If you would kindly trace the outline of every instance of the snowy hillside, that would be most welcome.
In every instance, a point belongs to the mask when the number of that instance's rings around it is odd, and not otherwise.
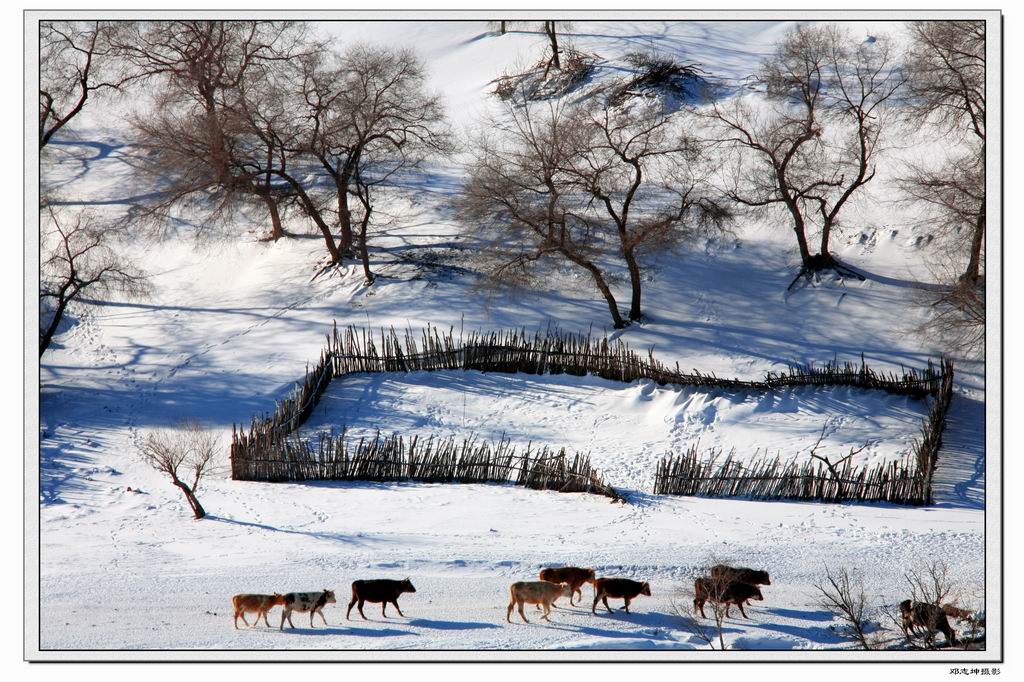
[[[356,262],[314,280],[325,253],[314,227],[295,212],[288,224],[301,237],[259,242],[267,219],[255,210],[210,240],[195,240],[186,226],[158,242],[140,236],[125,247],[152,277],[153,295],[141,300],[78,304],[40,363],[40,642],[43,649],[320,650],[329,654],[380,649],[452,650],[569,649],[707,650],[677,614],[693,608],[683,593],[710,563],[726,560],[771,572],[764,598],[728,620],[723,633],[733,649],[855,649],[815,595],[826,566],[857,569],[874,604],[893,607],[907,597],[904,573],[942,557],[967,606],[997,611],[985,598],[985,527],[984,363],[956,357],[957,379],[930,507],[689,498],[652,495],[653,470],[659,458],[690,446],[805,457],[825,427],[820,452],[838,458],[864,445],[858,464],[896,460],[908,454],[928,409],[925,401],[854,389],[791,389],[763,395],[614,383],[603,379],[448,372],[357,376],[333,383],[303,430],[340,429],[499,438],[590,452],[594,464],[629,500],[618,505],[596,496],[483,485],[234,482],[226,455],[232,427],[273,408],[318,357],[330,326],[548,330],[611,335],[674,366],[751,380],[795,364],[852,361],[887,369],[922,368],[945,350],[915,331],[923,321],[922,290],[934,279],[919,257],[923,233],[912,209],[894,204],[893,171],[881,172],[834,241],[834,254],[869,276],[786,292],[799,264],[788,226],[743,217],[728,234],[656,253],[645,271],[645,320],[621,330],[611,329],[607,308],[587,280],[570,272],[531,291],[485,291],[474,254],[483,242],[455,219],[451,198],[464,181],[458,157],[411,178],[409,192],[386,206],[394,220],[370,243],[378,279],[368,287]],[[415,47],[457,130],[471,130],[494,105],[495,80],[517,64],[535,64],[545,49],[544,35],[518,31],[499,37],[482,22],[332,22],[321,28],[345,43],[357,40]],[[596,80],[614,76],[628,51],[657,50],[698,64],[730,87],[740,85],[789,26],[781,22],[661,22],[579,21],[568,31],[577,50],[600,56]],[[56,138],[42,158],[42,175],[62,205],[118,213],[152,188],[137,185],[123,117],[137,102],[121,100],[89,106],[71,134]],[[504,621],[511,582],[535,579],[543,565],[591,566],[601,575],[650,581],[652,595],[634,600],[630,614],[590,613],[591,589],[585,587],[583,607],[560,603],[549,623]],[[199,493],[209,518],[194,522],[179,491],[140,459],[137,445],[149,430],[170,427],[188,416],[218,431],[221,445],[214,474]],[[278,631],[280,609],[271,612],[271,628],[233,629],[230,595],[326,589],[336,590],[338,602],[324,610],[329,626],[311,629],[304,614],[295,614],[296,630]],[[370,621],[343,619],[353,579],[410,577],[418,590],[400,599],[406,619],[366,606]],[[856,23],[864,36],[901,32],[900,24]],[[886,645],[897,646],[902,635],[878,613]],[[628,300],[628,280],[620,272],[613,285]],[[896,147],[892,158],[920,152]],[[105,599],[112,585],[124,599]]]

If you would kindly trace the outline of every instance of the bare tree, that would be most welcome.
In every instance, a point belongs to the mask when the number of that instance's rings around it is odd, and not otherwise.
[[[217,437],[215,433],[207,430],[194,420],[184,420],[174,431],[158,431],[148,434],[140,448],[143,459],[156,470],[169,476],[172,483],[182,491],[196,519],[204,518],[206,513],[197,497],[203,477],[207,474],[212,466],[217,447]]]
[[[680,129],[668,112],[658,106],[621,109],[606,104],[590,114],[584,132],[589,133],[580,152],[570,160],[572,173],[585,193],[594,198],[612,224],[621,255],[628,269],[631,287],[631,301],[628,318],[631,323],[640,320],[642,315],[642,282],[640,256],[645,249],[675,244],[700,232],[720,229],[729,216],[728,210],[711,196],[701,168],[703,149],[695,137]]]
[[[905,82],[894,63],[888,41],[882,38],[855,46],[849,32],[832,25],[796,28],[780,41],[774,54],[764,62],[755,79],[768,97],[769,107],[765,112],[738,98],[731,106],[715,104],[708,115],[720,131],[716,141],[738,152],[737,169],[729,194],[737,203],[757,210],[783,205],[789,215],[802,262],[801,276],[829,268],[849,276],[857,276],[839,264],[830,251],[830,240],[843,208],[874,177],[877,158],[891,100]],[[811,253],[808,234],[813,226],[821,231],[818,253]]]
[[[550,68],[558,69],[562,67],[560,58],[562,51],[559,46],[558,32],[572,30],[572,21],[546,20],[539,22],[524,20],[500,20],[488,22],[489,28],[497,30],[499,35],[505,35],[508,31],[517,27],[530,28],[537,27],[546,37],[549,43],[551,54],[547,61],[545,75]]]
[[[967,133],[983,141],[986,134],[986,90],[985,86],[986,66],[986,29],[984,20],[936,20],[910,22],[911,43],[905,60],[913,99],[908,102],[916,121],[936,125],[949,133]]]
[[[845,622],[849,629],[850,637],[866,650],[874,648],[868,638],[868,601],[865,593],[862,576],[850,573],[845,567],[834,572],[826,564],[825,569],[826,576],[824,581],[815,583],[814,587],[819,592],[819,602],[822,607]]]
[[[95,21],[40,21],[39,26],[40,35],[39,76],[39,147],[44,148],[55,135],[82,111],[90,97],[100,93],[117,91],[139,76],[119,56],[116,44],[116,33],[129,23]]]
[[[910,46],[905,61],[912,96],[907,109],[911,122],[933,126],[944,134],[968,138],[968,150],[963,157],[944,164],[935,169],[913,168],[902,184],[907,194],[930,205],[947,233],[956,232],[971,237],[960,241],[969,258],[960,279],[967,284],[977,284],[981,278],[985,229],[985,22],[935,20],[935,22],[914,22],[910,24]]]
[[[894,110],[889,104],[908,80],[894,60],[890,42],[883,36],[855,44],[849,32],[830,25],[822,29],[825,33],[830,81],[825,97],[827,121],[838,130],[838,139],[826,141],[825,148],[831,176],[808,198],[819,205],[821,236],[819,252],[823,266],[836,267],[836,262],[830,251],[830,239],[841,212],[851,198],[874,178],[883,134]]]
[[[813,262],[808,243],[804,199],[826,182],[809,170],[821,158],[820,87],[826,66],[827,52],[820,35],[799,26],[779,43],[774,54],[764,62],[755,80],[765,89],[773,105],[769,112],[762,112],[740,98],[735,98],[730,106],[715,103],[708,115],[719,131],[716,141],[737,151],[737,169],[729,195],[734,201],[753,209],[783,205],[790,216],[802,263],[806,267]]]
[[[427,91],[425,69],[415,53],[408,49],[355,45],[339,55],[327,53],[304,60],[301,96],[306,105],[304,118],[306,134],[302,150],[314,156],[335,186],[341,235],[340,252],[350,253],[357,235],[359,254],[368,284],[373,281],[367,244],[367,228],[371,221],[372,207],[369,197],[371,187],[384,185],[399,172],[417,167],[433,154],[448,155],[454,147],[440,97]],[[359,200],[361,211],[358,235],[354,232],[350,196]]]
[[[239,201],[253,200],[266,207],[272,224],[271,238],[276,239],[284,234],[280,216],[281,190],[273,185],[274,150],[249,129],[239,127],[233,112],[245,88],[254,90],[277,69],[287,68],[290,60],[318,47],[315,42],[308,42],[306,27],[302,22],[210,20],[143,22],[121,38],[120,50],[139,72],[158,85],[153,107],[132,119],[136,143],[145,153],[137,168],[160,185],[159,197],[147,205],[145,215],[157,219],[168,219],[173,209],[186,206],[207,211],[207,223],[230,214],[229,210]]]
[[[510,100],[505,102],[505,117],[488,120],[474,140],[467,181],[458,202],[460,215],[467,224],[477,225],[493,234],[492,254],[496,262],[492,275],[502,280],[529,281],[535,268],[546,262],[566,263],[587,273],[606,302],[615,328],[627,326],[600,262],[604,247],[601,231],[587,211],[587,201],[579,192],[577,179],[570,169],[571,161],[580,151],[584,141],[581,137],[586,121],[560,101],[536,104],[525,101],[521,104]]]
[[[338,246],[330,222],[330,210],[325,196],[317,188],[320,178],[314,160],[307,158],[306,145],[308,134],[300,93],[285,82],[261,82],[257,87],[246,88],[233,109],[233,119],[241,129],[258,139],[261,145],[269,150],[266,160],[266,173],[284,181],[284,187],[277,190],[282,196],[292,195],[304,214],[312,220],[322,236],[330,259],[326,269],[340,262],[345,254]]]
[[[833,463],[828,456],[816,454],[826,434],[828,422],[826,421],[816,442],[809,450],[809,455],[812,459],[816,459],[825,465],[836,485],[835,499],[845,499],[847,484],[851,482],[843,478],[841,473],[844,466],[848,461],[868,447],[867,443],[859,448],[851,447],[850,452]]]
[[[552,66],[556,69],[561,69],[560,52],[558,41],[558,30],[568,30],[571,26],[571,22],[548,20],[543,22],[543,30],[549,40],[551,51],[551,55],[548,66]]]
[[[910,121],[963,141],[963,150],[936,164],[911,164],[899,183],[907,200],[926,207],[926,217],[936,237],[938,263],[934,267],[948,288],[930,301],[931,315],[922,332],[944,336],[953,347],[966,352],[978,353],[984,350],[985,299],[984,290],[984,249],[986,230],[986,29],[984,21],[919,21],[910,24],[911,41],[906,60],[911,96],[908,111]]]
[[[976,280],[964,276],[964,254],[973,248],[964,246],[964,236],[969,240],[984,232],[970,228],[979,220],[984,223],[985,201],[985,185],[982,159],[968,155],[951,160],[940,170],[912,166],[899,182],[908,203],[919,200],[934,210],[926,210],[923,218],[931,229],[931,250],[927,258],[928,269],[941,287],[924,291],[919,295],[920,302],[926,309],[926,320],[916,328],[917,333],[936,341],[948,350],[978,356],[983,355],[985,348],[986,299],[983,274]]]
[[[67,216],[61,216],[50,206],[45,214],[45,229],[41,224],[41,245],[43,258],[40,273],[40,357],[50,345],[65,316],[69,305],[86,294],[94,298],[102,299],[115,295],[136,299],[149,293],[149,284],[145,274],[117,252],[113,245],[117,235],[109,225],[97,223],[88,213],[80,212]]]

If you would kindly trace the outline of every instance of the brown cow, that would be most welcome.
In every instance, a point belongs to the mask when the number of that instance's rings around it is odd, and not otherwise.
[[[733,567],[723,564],[714,565],[710,570],[710,575],[712,579],[728,582],[739,582],[751,585],[771,585],[769,574],[765,571],[741,567]]]
[[[977,619],[975,612],[955,606],[954,604],[943,604],[942,609],[947,616],[955,620],[972,622]]]
[[[567,583],[572,589],[572,594],[570,594],[570,604],[574,605],[574,597],[578,592],[582,601],[582,585],[586,583],[593,583],[595,579],[595,574],[594,570],[589,568],[567,567],[561,567],[559,568],[545,568],[540,571],[539,578],[543,581],[555,583]],[[556,606],[553,602],[551,606]]]
[[[386,618],[386,607],[389,602],[393,605],[403,619],[405,614],[400,611],[397,600],[402,593],[415,593],[416,589],[408,578],[402,581],[385,579],[367,580],[357,580],[352,583],[352,597],[347,610],[346,619],[350,619],[350,614],[353,606],[357,604],[359,613],[365,620],[367,619],[363,611],[364,602],[382,603],[382,616]]]
[[[957,646],[956,634],[948,621],[947,615],[942,608],[928,602],[914,602],[908,599],[900,603],[901,622],[902,628],[907,639],[909,642],[911,633],[916,633],[918,627],[924,630],[926,643],[931,644],[934,640],[935,631],[942,632],[950,646]]]
[[[234,626],[237,630],[237,621],[240,615],[245,624],[250,627],[257,625],[261,616],[269,628],[270,626],[266,615],[275,605],[284,605],[284,595],[277,593],[272,595],[254,594],[236,594],[232,598]],[[250,626],[245,616],[246,612],[256,612],[257,616],[254,624]]]
[[[694,601],[694,611],[699,610],[701,617],[706,617],[703,607],[707,601],[726,604],[726,611],[725,616],[729,618],[729,612],[732,604],[737,604],[744,618],[748,618],[745,613],[743,606],[746,601],[753,600],[763,601],[763,597],[758,586],[740,582],[726,582],[720,579],[702,577],[696,579],[694,587],[695,596]]]
[[[543,607],[543,619],[549,621],[550,609],[553,601],[560,597],[572,595],[572,588],[566,584],[557,584],[545,581],[531,582],[520,581],[512,584],[510,588],[510,602],[507,609],[506,622],[511,622],[510,618],[513,608],[517,607],[520,615],[524,622],[530,622],[525,618],[524,603],[538,604]]]
[[[627,579],[617,578],[601,578],[593,581],[595,595],[592,607],[592,613],[596,614],[596,606],[601,600],[610,614],[612,611],[606,600],[610,597],[614,599],[624,598],[624,605],[623,610],[628,613],[631,600],[640,595],[652,596],[648,582],[639,582]]]

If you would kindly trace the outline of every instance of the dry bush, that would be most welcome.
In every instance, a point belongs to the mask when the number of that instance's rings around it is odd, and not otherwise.
[[[724,625],[728,610],[728,604],[709,599],[704,605],[705,614],[709,608],[711,612],[710,621],[701,617],[696,601],[696,588],[688,586],[681,591],[681,601],[672,603],[673,612],[681,618],[681,628],[713,649],[724,650],[728,648],[724,640]],[[708,575],[700,577],[710,585],[710,594],[721,594],[729,583],[729,575],[723,572],[716,577],[710,576],[710,566],[729,564],[711,557],[707,562],[709,568]]]
[[[634,76],[614,88],[609,96],[611,104],[620,105],[631,97],[655,93],[667,97],[686,99],[697,95],[706,87],[705,72],[698,63],[682,63],[663,53],[649,52],[630,52],[623,59],[637,72]]]
[[[856,573],[852,573],[845,568],[834,571],[826,565],[825,570],[826,575],[825,580],[813,584],[819,595],[819,604],[826,610],[845,622],[849,629],[847,635],[866,651],[874,648],[867,635],[869,628],[868,618],[869,608],[862,577]]]
[[[181,489],[196,519],[201,519],[207,514],[198,499],[197,494],[204,476],[210,472],[217,447],[217,437],[214,432],[206,429],[194,420],[185,420],[179,424],[178,428],[170,431],[158,430],[148,434],[140,447],[142,458],[156,470],[169,476],[173,485]]]
[[[498,79],[493,92],[498,98],[504,101],[514,100],[521,105],[527,102],[547,100],[564,96],[589,80],[595,69],[600,57],[568,47],[560,51],[562,68],[551,69],[550,57],[546,56],[532,66],[526,67],[521,64],[510,68]]]

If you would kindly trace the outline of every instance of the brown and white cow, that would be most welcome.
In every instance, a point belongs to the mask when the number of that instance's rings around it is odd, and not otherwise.
[[[596,614],[596,606],[601,600],[610,614],[612,611],[607,601],[609,597],[616,599],[624,599],[624,605],[623,610],[628,613],[631,600],[640,595],[651,596],[649,583],[620,578],[600,578],[593,581],[595,595],[592,607],[592,613]]]
[[[570,596],[570,604],[574,605],[574,598],[577,592],[582,600],[582,585],[586,583],[592,583],[595,579],[595,571],[590,568],[568,567],[561,567],[557,568],[545,568],[540,571],[539,576],[540,580],[559,584],[566,583],[571,587],[573,592]],[[553,602],[551,606],[555,606]]]
[[[269,628],[270,626],[266,615],[275,605],[284,605],[284,596],[278,593],[272,595],[254,594],[237,594],[232,597],[234,628],[238,629],[237,622],[240,615],[245,625],[251,627],[257,625],[261,616]],[[257,614],[254,624],[250,626],[244,614],[253,612]]]
[[[314,614],[319,614],[326,625],[328,624],[322,610],[328,603],[336,603],[335,592],[328,590],[317,592],[288,593],[284,595],[283,602],[284,609],[282,616],[280,629],[283,629],[286,618],[291,628],[295,627],[291,619],[291,613],[294,611],[310,613],[310,627],[315,627],[313,620]]]
[[[510,600],[507,610],[506,621],[511,622],[510,618],[513,608],[517,607],[520,615],[524,622],[530,622],[525,618],[524,604],[538,604],[542,606],[544,612],[542,618],[549,621],[550,610],[553,601],[563,596],[572,596],[572,588],[566,584],[558,584],[545,581],[528,582],[523,581],[512,584],[510,588]]]

